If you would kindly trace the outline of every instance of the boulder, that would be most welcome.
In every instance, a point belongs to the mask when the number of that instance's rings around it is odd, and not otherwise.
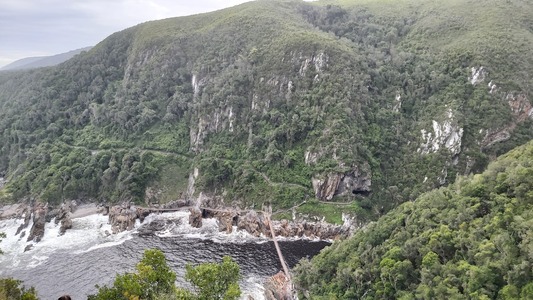
[[[108,215],[109,211],[109,206],[103,206],[101,205],[97,206],[97,208],[96,212],[105,216],[106,215]]]
[[[137,208],[136,211],[137,218],[139,219],[141,223],[145,221],[144,220],[151,212],[151,210],[146,208]]]
[[[219,212],[215,213],[215,218],[217,219],[219,228],[220,231],[224,231],[229,234],[233,231],[233,224],[237,225],[238,216],[237,212],[233,211],[225,211],[223,212]]]
[[[15,235],[17,235],[22,232],[22,230],[28,227],[30,221],[32,216],[29,207],[26,207],[26,208],[22,214],[24,217],[24,223],[19,226],[17,230]],[[21,236],[22,238],[22,235]]]
[[[112,232],[115,234],[123,231],[130,230],[134,228],[137,215],[136,210],[129,207],[129,205],[118,205],[112,207],[109,209],[108,220],[112,227]]]
[[[59,212],[59,209],[55,208],[57,209],[49,209],[46,216],[46,221],[47,223],[52,221],[55,217],[56,218]]]
[[[239,230],[244,230],[251,234],[255,236],[260,236],[261,234],[265,235],[269,235],[269,230],[266,223],[262,215],[258,215],[256,211],[250,211],[244,215],[245,216],[240,217],[238,221],[237,226]]]
[[[164,209],[176,209],[182,207],[188,206],[190,205],[189,201],[185,200],[176,200],[165,204],[163,206]]]
[[[72,200],[70,203],[70,212],[72,212],[72,213],[76,211],[78,207],[78,204],[76,200]]]
[[[72,221],[71,217],[71,213],[69,212],[61,219],[61,223],[60,227],[59,234],[62,235],[66,232],[67,229],[71,229],[73,224]]]
[[[56,212],[55,220],[55,224],[57,224],[63,219],[70,213],[70,207],[67,203],[63,203],[60,207],[59,209],[55,210]]]
[[[192,227],[199,228],[202,226],[202,211],[197,207],[191,207],[189,210],[190,213],[189,218],[189,223]]]
[[[159,219],[151,222],[142,226],[138,229],[138,233],[143,236],[152,235],[157,232],[162,230],[166,228],[167,223],[172,222],[171,220],[167,220]]]
[[[67,202],[63,203],[57,211],[55,219],[55,224],[61,224],[60,226],[59,235],[63,235],[66,231],[67,230],[72,228],[72,202],[76,203],[73,201],[71,202]]]
[[[32,241],[39,242],[42,238],[44,236],[46,219],[48,208],[47,204],[41,203],[36,203],[34,207],[33,214],[33,225],[30,231],[27,241]]]
[[[289,280],[281,270],[277,274],[269,278],[264,285],[265,291],[264,293],[267,300],[291,300],[293,299]]]

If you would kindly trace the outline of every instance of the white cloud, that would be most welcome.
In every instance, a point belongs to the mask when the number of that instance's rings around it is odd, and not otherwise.
[[[193,1],[185,0],[42,0],[0,0],[0,67],[17,59],[31,56],[52,55],[87,46],[94,45],[113,33],[146,21],[194,14],[216,10],[239,4],[250,0],[199,0]]]

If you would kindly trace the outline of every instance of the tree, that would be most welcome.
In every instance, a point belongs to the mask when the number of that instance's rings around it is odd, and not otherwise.
[[[177,277],[167,264],[163,252],[156,249],[145,250],[143,258],[136,267],[137,272],[117,275],[112,287],[99,287],[98,294],[89,296],[88,300],[139,300],[143,299],[156,300],[170,299],[187,300],[234,300],[238,298],[241,292],[238,284],[239,276],[239,266],[229,257],[224,257],[222,263],[205,263],[194,267],[190,265],[186,265],[186,279],[195,286],[195,293],[181,288],[176,288],[174,284]]]
[[[21,281],[10,278],[6,278],[4,279],[0,279],[0,299],[13,300],[38,300],[37,295],[35,290],[32,286],[30,289],[27,289],[23,286]]]
[[[231,257],[225,256],[223,259],[222,263],[205,263],[195,267],[188,265],[186,267],[186,279],[194,285],[196,290],[196,296],[192,299],[205,300],[214,300],[218,299],[223,300],[237,300],[241,293],[238,283],[240,276],[239,267],[237,263],[233,261]]]
[[[127,273],[123,275],[118,275],[114,282],[113,287],[101,287],[96,295],[91,295],[87,298],[93,300],[108,299],[125,299],[129,300],[148,299],[156,299],[157,294],[173,293],[175,289],[174,283],[176,279],[176,275],[166,263],[164,255],[162,251],[155,249],[150,249],[145,251],[143,258],[136,267],[137,273]]]

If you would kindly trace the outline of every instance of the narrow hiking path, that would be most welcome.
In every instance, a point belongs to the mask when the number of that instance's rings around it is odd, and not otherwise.
[[[95,149],[89,148],[85,146],[77,146],[68,144],[64,144],[72,148],[85,150],[91,152],[92,155],[95,155],[102,151],[129,151],[133,149],[137,147],[128,148],[124,147],[119,147],[100,149]],[[183,154],[172,152],[161,150],[153,149],[137,148],[138,149],[140,150],[141,155],[148,152],[169,156],[173,156],[180,157],[186,159],[190,159],[192,158],[188,156]]]

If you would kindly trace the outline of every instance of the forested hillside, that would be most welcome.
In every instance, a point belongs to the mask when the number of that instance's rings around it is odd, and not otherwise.
[[[533,224],[533,141],[504,155],[494,162],[481,174],[458,178],[454,184],[424,194],[412,202],[405,203],[357,233],[349,240],[333,244],[309,262],[302,261],[297,271],[297,279],[302,289],[309,290],[309,299],[530,299],[533,295],[533,233],[531,229]]]
[[[0,72],[0,174],[8,180],[0,196],[5,201],[19,201],[28,196],[54,204],[66,199],[93,199],[112,202],[127,200],[161,202],[182,198],[195,199],[201,194],[222,199],[228,205],[257,206],[269,201],[277,208],[287,208],[305,201],[299,211],[316,215],[333,210],[337,215],[329,220],[339,221],[341,212],[326,202],[352,202],[342,208],[363,218],[375,216],[430,189],[455,181],[456,175],[482,171],[491,158],[533,138],[531,101],[533,62],[533,6],[528,0],[416,1],[365,0],[361,1],[256,1],[212,13],[148,22],[114,34],[87,52],[55,67],[23,72]]]

